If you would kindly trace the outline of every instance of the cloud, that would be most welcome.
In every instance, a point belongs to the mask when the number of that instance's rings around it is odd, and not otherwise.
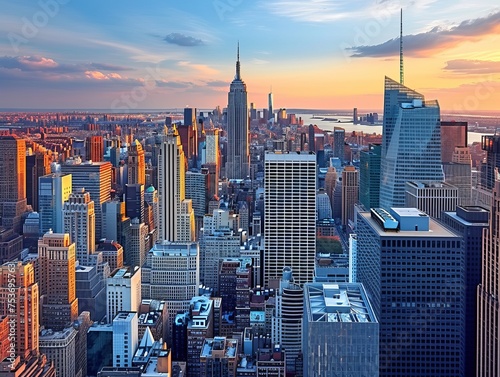
[[[500,11],[496,11],[483,18],[472,19],[463,21],[459,24],[447,29],[437,26],[426,32],[404,36],[403,40],[404,46],[404,52],[405,56],[422,57],[429,56],[443,50],[455,47],[464,42],[469,41],[476,41],[484,36],[500,32]],[[399,50],[399,37],[377,45],[364,45],[347,48],[347,50],[352,52],[352,57],[385,57],[396,56]]]
[[[204,75],[213,75],[217,73],[218,73],[218,71],[206,65],[202,64],[196,64],[192,63],[189,61],[180,61],[176,64],[180,67],[185,67],[190,68],[203,74]]]
[[[166,36],[163,40],[168,43],[186,47],[200,46],[205,44],[203,40],[199,39],[179,33],[171,33]]]
[[[214,81],[209,81],[205,82],[206,86],[210,87],[214,87],[218,88],[223,87],[229,87],[230,83],[226,81],[222,80],[212,80]]]
[[[170,81],[158,80],[156,80],[156,86],[161,87],[165,87],[169,88],[180,89],[189,88],[193,86],[193,83],[191,82]]]
[[[467,74],[485,74],[500,73],[500,61],[482,60],[455,59],[446,62],[446,66],[442,69],[456,73]]]
[[[36,55],[31,56],[6,56],[0,57],[0,68],[11,69],[15,69],[23,71],[51,72],[55,74],[84,73],[87,71],[121,71],[132,70],[131,68],[119,66],[100,63],[74,64],[61,64],[50,58]]]

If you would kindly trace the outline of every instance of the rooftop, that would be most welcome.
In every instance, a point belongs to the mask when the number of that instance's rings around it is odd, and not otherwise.
[[[319,283],[305,283],[304,288],[305,292],[304,296],[306,301],[306,314],[310,322],[344,322],[367,323],[376,323],[378,322],[372,309],[362,284],[354,283],[325,284]]]
[[[424,231],[424,230],[415,231],[413,230],[400,230],[396,232],[389,232],[385,231],[383,227],[373,218],[372,219],[369,212],[361,212],[358,214],[365,219],[366,223],[370,225],[380,237],[414,237],[418,238],[425,237],[427,238],[432,237],[453,237],[457,235],[443,226],[433,219],[429,218],[429,229]],[[397,210],[405,210],[400,208]],[[418,213],[422,213],[418,209]],[[424,214],[427,218],[428,216]],[[403,214],[404,217],[404,211]]]
[[[225,337],[216,337],[214,338],[209,338],[205,339],[202,349],[200,357],[210,358],[213,357],[235,358],[236,354],[238,341],[235,339],[228,339]]]

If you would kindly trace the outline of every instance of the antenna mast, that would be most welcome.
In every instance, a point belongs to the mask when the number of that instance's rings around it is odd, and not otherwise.
[[[403,28],[402,13],[402,9],[401,7],[400,18],[400,84],[404,85],[404,77],[403,58]]]

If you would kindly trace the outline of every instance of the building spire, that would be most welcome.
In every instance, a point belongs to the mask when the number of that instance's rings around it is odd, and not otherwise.
[[[241,80],[240,72],[240,68],[239,51],[239,42],[238,40],[237,49],[237,55],[236,70],[236,74],[235,79],[237,80]]]
[[[403,85],[404,85],[404,78],[403,59],[403,26],[402,13],[402,9],[401,7],[400,18],[400,84]]]

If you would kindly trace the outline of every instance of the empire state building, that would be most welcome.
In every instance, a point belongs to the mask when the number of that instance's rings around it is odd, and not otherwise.
[[[240,75],[239,44],[238,49],[236,67],[236,75],[230,86],[230,90],[228,94],[227,123],[228,147],[226,167],[226,172],[225,174],[228,179],[245,179],[249,174],[249,143],[248,145],[249,134],[247,96],[246,84],[242,80]]]

